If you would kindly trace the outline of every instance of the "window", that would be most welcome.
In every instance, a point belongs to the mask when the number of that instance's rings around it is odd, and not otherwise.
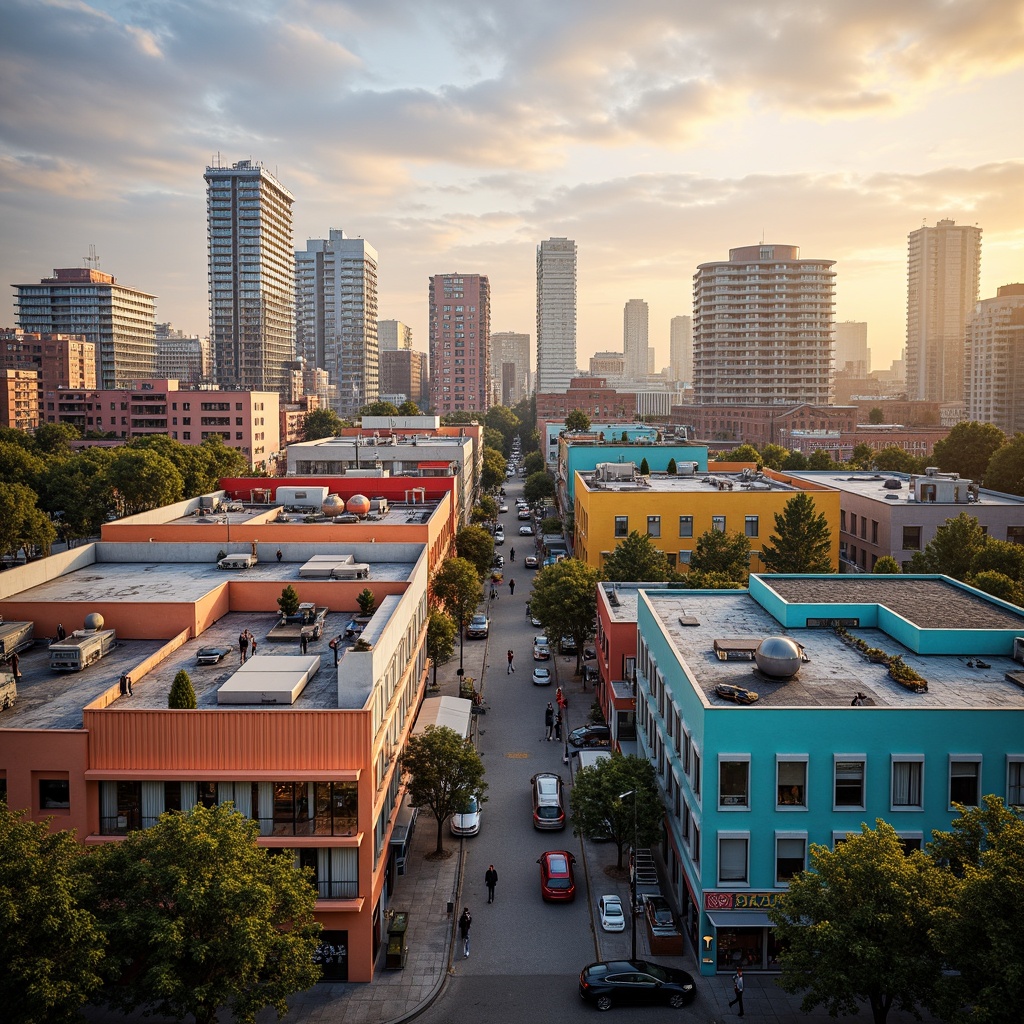
[[[907,832],[899,832],[897,835],[905,855],[909,856],[911,852],[916,850],[920,851],[923,847],[923,833]]]
[[[719,806],[724,809],[749,809],[749,780],[750,770],[749,755],[719,755],[719,762]]]
[[[693,517],[689,515],[681,515],[679,518],[679,537],[684,538],[693,538]]]
[[[864,755],[836,755],[834,759],[834,809],[864,809],[864,788],[865,760]]]
[[[70,785],[68,779],[41,778],[39,782],[39,810],[70,809]]]
[[[802,833],[791,834],[776,832],[775,837],[776,850],[775,855],[775,885],[787,885],[792,877],[805,869],[805,861],[807,842],[806,834]]]
[[[921,526],[903,526],[903,541],[902,546],[904,550],[921,550]]]
[[[857,530],[857,525],[858,519],[857,514],[851,512],[850,519],[850,532],[856,536]]]
[[[842,532],[845,532],[847,528],[846,517],[846,511],[841,509],[840,512],[840,528]]]
[[[1007,767],[1007,804],[1014,807],[1024,806],[1024,756],[1009,756]]]
[[[923,756],[915,756],[911,757],[897,756],[892,757],[892,792],[891,801],[892,809],[923,809],[922,798]]]
[[[871,540],[873,544],[877,544],[878,542],[879,525],[877,521],[871,520],[871,534],[872,532]]]
[[[719,833],[719,857],[718,884],[723,885],[742,885],[748,883],[748,857],[749,837],[747,833]]]
[[[692,763],[693,767],[692,774],[692,789],[695,796],[700,796],[701,787],[700,756],[694,745],[692,752]]]
[[[692,828],[691,859],[695,867],[700,866],[700,829],[694,820]]]
[[[693,552],[688,550],[680,550],[678,554],[678,563],[682,565],[690,565]]]
[[[660,538],[661,532],[661,517],[657,515],[649,515],[647,518],[647,535],[653,537]]]
[[[614,537],[628,537],[628,516],[615,516]]]
[[[949,778],[949,805],[956,803],[972,806],[977,806],[979,802],[979,790],[981,759],[980,755],[959,755],[950,757]]]
[[[1024,545],[1024,526],[1008,526],[1006,538],[1008,543],[1020,544]]]
[[[776,762],[777,786],[777,806],[789,809],[806,809],[807,755],[789,755],[785,757],[777,757]]]
[[[749,538],[754,538],[758,537],[759,517],[754,515],[747,515],[745,518],[745,535]]]
[[[712,530],[720,532],[725,532],[726,528],[726,516],[712,516]]]

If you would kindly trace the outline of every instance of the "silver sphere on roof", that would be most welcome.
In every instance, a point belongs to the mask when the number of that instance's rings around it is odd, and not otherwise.
[[[324,500],[322,504],[321,509],[325,516],[332,518],[345,512],[345,501],[337,494],[329,494]]]
[[[775,636],[762,639],[755,652],[755,661],[758,668],[765,675],[776,678],[785,679],[793,677],[799,670],[802,660],[800,646],[788,637]]]
[[[104,619],[101,613],[96,612],[86,615],[84,622],[84,628],[87,630],[100,630],[104,628]]]

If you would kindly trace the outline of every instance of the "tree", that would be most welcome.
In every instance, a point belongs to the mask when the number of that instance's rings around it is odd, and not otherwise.
[[[375,596],[369,588],[365,588],[357,595],[356,599],[361,615],[366,616],[372,616],[376,607],[376,603]]]
[[[760,449],[761,461],[764,466],[776,470],[782,470],[787,457],[790,453],[785,447],[771,443],[766,443]]]
[[[727,461],[731,462],[742,463],[748,462],[760,465],[762,461],[762,457],[757,448],[753,445],[748,443],[744,443],[735,448],[728,456]]]
[[[789,879],[789,888],[768,912],[782,949],[780,986],[789,994],[805,993],[800,1008],[806,1013],[821,1005],[833,1016],[858,1013],[861,999],[870,1005],[875,1024],[884,1024],[891,1007],[916,1013],[916,1006],[928,998],[940,973],[941,964],[930,934],[933,907],[941,895],[940,874],[920,850],[906,854],[893,827],[879,819],[874,830],[862,822],[860,835],[851,835],[834,849],[812,843],[810,850],[811,869]]]
[[[473,564],[481,581],[490,571],[492,566],[494,554],[494,540],[491,534],[481,526],[472,525],[460,529],[456,535],[455,544],[457,554],[462,558]]]
[[[562,532],[563,528],[563,523],[562,519],[556,516],[552,516],[543,519],[540,525],[540,531],[542,535],[549,534],[558,534]]]
[[[197,705],[196,694],[190,676],[186,670],[181,669],[175,675],[168,697],[168,707],[174,709],[195,709]]]
[[[932,455],[935,464],[944,472],[958,472],[960,476],[980,483],[984,479],[991,457],[1006,441],[1005,434],[992,424],[973,421],[964,421],[955,425],[945,439],[935,443]]]
[[[994,570],[985,570],[972,575],[966,580],[969,584],[993,596],[1017,605],[1024,605],[1024,587],[1004,573]]]
[[[881,424],[885,422],[884,411],[878,406],[870,408],[868,419],[869,423],[875,425]]]
[[[460,670],[463,666],[464,652],[465,628],[476,609],[481,597],[481,581],[475,565],[460,556],[445,560],[433,577],[430,587],[434,600],[441,603],[459,626],[460,650]]]
[[[873,447],[865,442],[861,442],[855,446],[847,463],[852,468],[863,470],[869,470],[873,466],[875,451]]]
[[[799,450],[791,450],[785,457],[781,468],[786,471],[796,472],[808,469],[808,461],[806,456]]]
[[[875,469],[884,472],[892,472],[915,473],[921,470],[920,460],[903,449],[895,445],[889,445],[875,452],[873,457],[872,464]]]
[[[554,480],[544,471],[529,475],[526,479],[523,490],[524,497],[530,504],[535,505],[543,503],[546,499],[554,497],[555,493]]]
[[[985,1021],[994,1024],[1014,1024],[1020,1017],[1021,966],[1024,962],[1024,906],[1019,898],[1024,882],[1024,823],[1019,812],[1005,807],[1000,797],[984,796],[983,806],[968,808],[958,805],[951,832],[935,832],[927,850],[937,863],[949,866],[942,872],[946,898],[935,916],[934,934],[944,961],[957,969],[940,977],[932,1007],[943,1019],[956,1024]]]
[[[688,589],[711,590],[744,589],[746,585],[746,577],[742,580],[735,579],[731,574],[699,570],[691,570],[683,579],[681,585]]]
[[[12,484],[23,484],[34,489],[45,468],[45,462],[33,452],[20,445],[7,442],[0,442],[0,480]]]
[[[552,639],[568,636],[574,640],[577,650],[576,675],[580,674],[584,647],[593,635],[593,624],[596,613],[596,591],[599,575],[596,569],[575,558],[567,558],[541,570],[534,579],[531,601],[531,613],[539,619]]]
[[[456,633],[458,628],[454,620],[447,614],[439,608],[431,607],[429,615],[426,643],[427,654],[433,664],[433,686],[437,688],[437,670],[440,665],[447,664],[453,656]]]
[[[699,536],[691,559],[689,576],[712,574],[738,583],[744,587],[748,576],[751,547],[749,540],[745,534],[733,533],[712,529]],[[707,589],[722,589],[717,586]],[[689,586],[696,585],[690,581]]]
[[[900,574],[902,570],[898,561],[894,557],[886,555],[879,558],[872,570],[874,574]]]
[[[33,436],[36,451],[41,455],[69,457],[72,453],[70,442],[79,439],[81,435],[77,428],[70,424],[64,423],[41,423],[36,429]]]
[[[813,499],[807,493],[801,493],[788,500],[782,513],[775,513],[775,533],[763,548],[762,559],[767,571],[778,573],[829,573],[834,571],[831,550],[831,532],[826,515],[817,511]]]
[[[984,486],[1001,492],[1018,495],[1024,495],[1024,433],[1017,433],[1013,438],[994,452],[989,462],[984,478]]]
[[[0,960],[5,968],[0,973],[0,1001],[9,1024],[60,1024],[80,1020],[79,1009],[102,984],[101,970],[106,942],[94,916],[83,902],[83,892],[88,888],[87,857],[70,830],[51,832],[48,823],[26,820],[27,811],[11,811],[0,801],[0,897]]]
[[[676,461],[674,457],[669,459],[666,469],[667,474],[672,475],[676,475],[678,470]]]
[[[654,767],[648,760],[631,755],[625,756],[617,754],[592,766],[580,769],[575,775],[571,800],[571,820],[574,834],[585,836],[606,835],[617,846],[617,868],[622,869],[624,849],[634,843],[634,807],[637,847],[642,849],[660,842],[665,811],[656,783]]]
[[[651,471],[647,458],[643,457],[640,464],[639,470],[639,474],[643,476],[649,476]]]
[[[836,465],[829,451],[822,448],[817,448],[808,458],[808,470],[826,471],[834,469]]]
[[[510,409],[502,405],[491,406],[487,412],[484,421],[486,426],[499,432],[503,439],[502,450],[507,454],[511,449],[512,441],[520,430],[522,424],[518,416]]]
[[[919,552],[912,561],[913,570],[945,574],[964,582],[972,570],[975,560],[986,546],[987,538],[977,518],[962,512],[957,517],[948,519],[937,529],[935,537],[927,544],[923,552]]]
[[[483,429],[483,443],[484,447],[500,451],[503,455],[507,455],[508,451],[506,444],[505,438],[499,430],[485,425]]]
[[[483,463],[480,482],[482,488],[489,491],[498,489],[505,479],[506,459],[502,452],[492,448],[484,447],[483,452]]]
[[[435,856],[444,856],[444,823],[474,796],[482,803],[487,786],[483,779],[485,770],[482,760],[474,747],[450,727],[430,725],[421,735],[410,737],[402,757],[402,770],[410,775],[409,790],[412,806],[427,807],[437,821],[437,841]]]
[[[525,456],[523,463],[523,471],[527,478],[535,473],[545,471],[545,464],[543,455],[539,452],[535,451]]]
[[[398,407],[398,414],[405,417],[412,416],[417,416],[421,415],[421,411],[418,406],[414,401],[407,399]]]
[[[281,615],[284,617],[295,615],[298,611],[300,602],[298,595],[293,586],[289,584],[282,591],[281,595],[277,600]]]
[[[606,580],[617,582],[663,582],[668,579],[669,566],[665,553],[658,549],[649,535],[642,535],[637,531],[631,531],[606,558],[603,567],[603,575]]]
[[[986,536],[986,542],[980,550],[976,552],[971,564],[971,573],[978,573],[991,570],[999,572],[1019,583],[1024,583],[1024,545],[1011,543]]]
[[[33,505],[25,511],[19,530],[18,539],[19,546],[25,551],[26,560],[36,554],[41,553],[44,557],[50,554],[52,544],[56,537],[57,531],[50,518]]]
[[[399,410],[397,406],[388,401],[377,401],[363,406],[360,410],[360,416],[380,417],[391,416],[399,416]]]
[[[108,471],[108,478],[122,505],[124,514],[129,515],[171,504],[182,499],[184,492],[182,476],[171,460],[155,451],[136,448],[123,448],[115,454]]]
[[[19,483],[0,483],[0,555],[17,552],[23,546],[37,544],[47,550],[56,533],[51,521],[36,506],[36,494],[29,486]]]
[[[591,421],[585,412],[578,408],[569,412],[565,420],[565,428],[567,432],[576,433],[584,433],[589,431],[591,426]]]
[[[309,441],[330,437],[340,436],[344,427],[344,423],[333,409],[321,408],[307,413],[303,419],[302,431],[304,440]]]
[[[496,520],[498,513],[498,505],[494,498],[485,494],[480,497],[477,505],[474,510],[473,517],[475,521],[477,518],[477,509],[480,512],[479,521]]]
[[[110,940],[111,985],[104,990],[105,999],[116,1009],[181,1017],[191,1013],[198,1024],[214,1024],[220,1006],[228,1006],[238,1021],[251,1023],[264,1007],[273,1007],[281,1017],[288,1011],[285,998],[316,983],[321,971],[314,961],[321,926],[312,917],[317,895],[308,870],[296,869],[292,851],[275,856],[256,844],[260,826],[226,803],[207,808],[200,804],[187,813],[167,812],[152,827],[129,833],[121,843],[103,845],[94,851],[97,912]]]

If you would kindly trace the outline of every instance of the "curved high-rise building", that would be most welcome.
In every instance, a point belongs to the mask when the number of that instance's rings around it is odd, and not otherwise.
[[[730,249],[728,261],[700,264],[694,277],[693,368],[694,403],[706,405],[792,405],[800,403],[828,404],[832,388],[832,339],[834,312],[834,260],[802,259],[797,245],[762,244]]]
[[[577,248],[575,240],[554,237],[541,242],[537,250],[537,393],[565,393],[569,388],[570,381],[576,374],[576,332]]]

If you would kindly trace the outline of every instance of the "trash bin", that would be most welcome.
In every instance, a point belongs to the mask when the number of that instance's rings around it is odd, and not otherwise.
[[[392,913],[388,926],[388,938],[385,962],[385,969],[403,969],[406,963],[407,954],[406,937],[408,925],[408,912],[396,912]]]

